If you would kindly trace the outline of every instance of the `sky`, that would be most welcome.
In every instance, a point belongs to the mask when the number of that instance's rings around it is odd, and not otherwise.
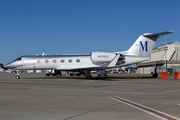
[[[139,36],[145,33],[157,33],[165,31],[176,31],[173,33],[167,35],[167,43],[175,41],[180,41],[180,0],[0,0],[0,63],[6,64],[20,56],[25,55],[39,55],[44,52],[49,55],[72,54],[90,54],[90,52],[100,51],[105,52],[118,52],[127,50],[135,41]],[[165,43],[165,37],[163,36],[157,40],[155,47]]]

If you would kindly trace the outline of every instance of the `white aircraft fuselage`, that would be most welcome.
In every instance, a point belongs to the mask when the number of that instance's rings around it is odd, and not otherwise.
[[[126,51],[110,53],[111,52],[91,52],[90,54],[82,55],[42,55],[26,56],[22,56],[18,58],[12,62],[6,65],[5,68],[9,69],[20,70],[51,70],[49,69],[68,71],[82,71],[82,70],[86,71],[86,77],[91,78],[91,76],[90,71],[95,70],[102,69],[119,67],[123,66],[127,66],[129,65],[138,63],[142,61],[148,60],[149,58],[156,41],[159,36],[171,33],[173,32],[163,32],[155,34],[151,33],[146,33],[140,36],[130,48]],[[15,78],[19,78],[18,73],[17,75],[18,77]]]
[[[107,61],[99,62],[97,61],[93,62],[91,55],[48,55],[44,56],[38,55],[36,56],[22,56],[18,58],[14,61],[5,66],[5,67],[9,69],[20,70],[47,70],[51,69],[64,70],[72,70],[85,69],[89,69],[106,68],[116,67],[125,66],[137,63],[141,61],[147,60],[150,58],[148,57],[143,57],[145,58],[138,57],[134,58],[133,56],[126,56],[124,59],[126,59],[126,63],[123,59],[122,57],[122,60],[119,61],[124,61],[114,66],[107,66],[109,65],[111,61]],[[119,56],[118,54],[117,56]],[[102,59],[104,59],[103,57]]]

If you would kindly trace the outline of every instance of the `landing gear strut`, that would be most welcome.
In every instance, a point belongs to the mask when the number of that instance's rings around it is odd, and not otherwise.
[[[16,79],[20,79],[20,76],[19,76],[22,72],[23,71],[19,71],[15,77]]]
[[[85,78],[91,79],[92,78],[91,73],[91,71],[90,70],[86,70],[85,76],[87,77]]]

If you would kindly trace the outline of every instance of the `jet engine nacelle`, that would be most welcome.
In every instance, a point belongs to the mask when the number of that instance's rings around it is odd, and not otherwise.
[[[92,52],[91,55],[91,59],[93,63],[100,63],[111,62],[116,55],[116,53],[102,52]]]

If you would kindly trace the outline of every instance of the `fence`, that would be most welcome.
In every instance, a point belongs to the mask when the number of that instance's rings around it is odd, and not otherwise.
[[[173,67],[169,67],[168,66],[167,71],[166,70],[166,68],[164,67],[157,67],[156,66],[155,71],[157,74],[161,74],[161,72],[163,72],[169,72],[169,74],[174,74],[174,72],[180,72],[180,66],[171,66]]]

